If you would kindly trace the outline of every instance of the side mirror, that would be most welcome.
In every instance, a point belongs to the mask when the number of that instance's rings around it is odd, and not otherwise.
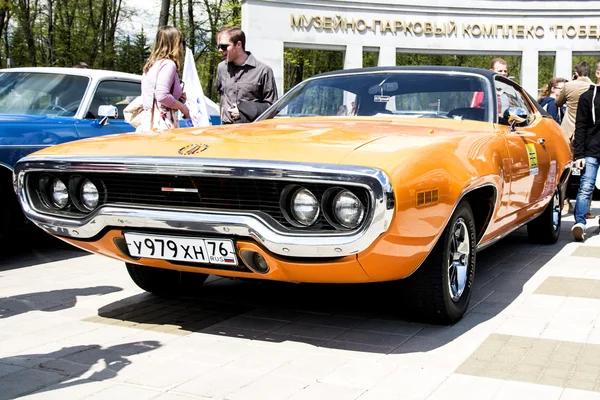
[[[520,124],[524,122],[528,119],[529,115],[526,109],[518,107],[511,107],[504,111],[503,117],[508,123],[512,132],[515,130],[515,125]]]
[[[101,105],[103,106],[99,106],[97,115],[103,119],[98,123],[102,126],[108,125],[108,118],[114,118],[114,119],[118,118],[118,110],[115,106],[109,105]]]

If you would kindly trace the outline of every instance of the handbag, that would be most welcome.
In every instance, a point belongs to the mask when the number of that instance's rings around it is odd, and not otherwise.
[[[142,96],[138,96],[123,110],[124,120],[135,128],[141,125],[142,121],[143,113],[144,109],[143,108],[143,103]]]
[[[170,109],[165,111],[160,109],[158,102],[156,101],[155,94],[158,75],[158,70],[153,91],[152,108],[144,111],[142,96],[136,97],[124,110],[124,117],[126,121],[136,128],[136,132],[153,131],[160,131],[177,128],[179,127],[178,120],[174,111]],[[156,114],[158,118],[154,118]]]

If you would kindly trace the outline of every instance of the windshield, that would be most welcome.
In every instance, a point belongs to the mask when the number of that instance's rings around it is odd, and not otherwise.
[[[0,77],[0,114],[9,114],[45,115],[64,116],[74,116],[79,108],[89,82],[89,78],[81,76],[76,76],[57,74],[22,72],[1,72]]]
[[[306,81],[295,88],[274,105],[261,119],[312,116],[380,116],[404,118],[416,118],[421,117],[463,119],[486,121],[490,120],[489,93],[487,81],[482,76],[439,72],[412,72],[380,72],[324,77]]]

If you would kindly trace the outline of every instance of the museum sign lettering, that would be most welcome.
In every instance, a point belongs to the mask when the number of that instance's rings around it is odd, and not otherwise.
[[[449,37],[456,37],[460,35],[471,38],[543,38],[547,30],[557,38],[588,38],[600,40],[600,25],[564,25],[556,24],[545,27],[541,25],[503,24],[457,24],[452,21],[441,23],[418,21],[388,20],[348,19],[338,15],[333,17],[323,16],[308,17],[304,15],[297,15],[291,14],[290,23],[292,28],[308,31],[312,29],[316,30],[342,32],[361,32],[370,31],[383,34],[389,33],[394,34],[402,33],[414,36]]]

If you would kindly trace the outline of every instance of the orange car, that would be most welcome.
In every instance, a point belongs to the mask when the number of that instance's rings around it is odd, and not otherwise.
[[[287,93],[252,124],[174,130],[170,132],[115,135],[55,146],[22,159],[15,168],[15,187],[26,215],[44,230],[83,249],[124,261],[135,284],[155,294],[174,294],[200,286],[209,273],[222,276],[298,282],[349,283],[405,280],[420,316],[442,323],[451,323],[463,317],[472,294],[477,251],[526,224],[532,241],[556,243],[560,232],[562,198],[571,165],[571,153],[559,127],[519,85],[488,70],[450,67],[386,67],[325,73],[306,80]],[[484,93],[479,107],[470,107],[474,93]]]

